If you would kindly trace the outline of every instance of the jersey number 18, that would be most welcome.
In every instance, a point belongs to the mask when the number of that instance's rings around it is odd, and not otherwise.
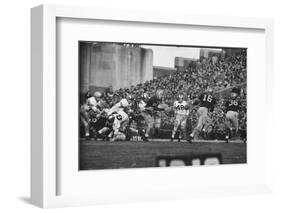
[[[203,98],[203,101],[206,101],[211,103],[213,98],[213,96],[205,94]]]

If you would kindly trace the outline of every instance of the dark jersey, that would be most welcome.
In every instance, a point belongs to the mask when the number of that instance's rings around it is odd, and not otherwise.
[[[216,99],[215,99],[214,95],[206,93],[204,93],[199,96],[200,103],[200,107],[205,107],[212,110],[214,107],[216,103]]]
[[[162,110],[158,108],[158,106],[161,102],[162,101],[158,98],[154,96],[155,97],[151,97],[146,103],[146,108],[152,107],[153,109],[153,110],[157,111]]]
[[[240,106],[241,108],[241,104],[238,100],[232,99],[228,99],[230,100],[227,100],[225,104],[226,110],[227,111],[237,111],[235,112],[239,111]]]
[[[89,123],[91,127],[95,128],[97,131],[104,127],[106,123],[107,119],[104,117],[103,116],[97,117],[97,114],[95,113],[91,113],[89,117],[90,119]]]

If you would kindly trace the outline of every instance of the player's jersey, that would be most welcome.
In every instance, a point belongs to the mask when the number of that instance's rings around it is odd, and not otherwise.
[[[216,104],[216,100],[214,96],[214,95],[206,93],[204,93],[200,95],[199,98],[199,99],[201,103],[200,102],[200,107],[205,107],[209,109],[213,109],[215,104]]]
[[[116,117],[114,118],[118,120],[118,121],[122,123],[122,122],[126,121],[129,117],[128,118],[127,112],[126,114],[123,110],[119,110],[114,116]]]
[[[151,97],[146,103],[146,108],[152,108],[152,111],[148,111],[151,112],[164,110],[159,108],[158,107],[161,102],[161,100],[155,96]]]
[[[159,108],[158,107],[161,102],[161,100],[156,97],[151,97],[153,98],[148,99],[146,102],[142,100],[139,102],[138,106],[141,112],[145,112],[151,114],[155,113],[153,112],[164,110]]]
[[[148,101],[147,100],[146,107],[151,107],[155,110],[157,110],[158,106],[161,102],[161,100],[155,96],[151,97]]]
[[[95,111],[99,111],[100,109],[100,102],[99,102],[94,98],[96,97],[91,97],[87,99],[87,103],[90,108]]]
[[[189,113],[188,107],[188,103],[186,101],[178,102],[180,101],[176,101],[174,102],[174,106],[175,114],[178,115],[188,115]]]
[[[110,115],[114,112],[116,112],[123,109],[124,108],[129,106],[129,104],[127,100],[128,99],[121,99],[120,102],[116,103],[108,112],[108,115]]]
[[[90,106],[97,106],[97,102],[95,98],[96,97],[89,97],[87,100],[87,104]]]
[[[89,117],[90,119],[89,124],[97,130],[99,130],[103,128],[105,125],[106,127],[107,118],[103,116],[101,116],[97,117],[98,114],[93,112],[94,113],[90,113]]]
[[[230,100],[226,101],[225,105],[226,109],[226,111],[233,111],[238,112],[239,108],[240,108],[241,104],[238,100],[234,99],[228,99]]]

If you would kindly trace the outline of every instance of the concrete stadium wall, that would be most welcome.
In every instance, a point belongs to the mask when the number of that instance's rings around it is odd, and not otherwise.
[[[177,71],[177,69],[176,68],[164,67],[154,66],[153,69],[153,77],[157,77],[156,78],[164,76],[170,75]]]
[[[81,92],[86,92],[87,90],[99,87],[111,87],[115,90],[121,88],[128,87],[153,79],[153,50],[137,47],[130,47],[117,44],[93,44],[89,42],[80,42],[79,51],[79,57],[80,86]]]

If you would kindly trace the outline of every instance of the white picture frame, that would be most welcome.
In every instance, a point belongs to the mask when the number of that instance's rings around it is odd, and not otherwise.
[[[56,22],[57,18],[72,18],[94,20],[115,20],[128,22],[139,22],[169,25],[190,25],[206,27],[213,27],[233,29],[255,29],[264,31],[265,35],[265,67],[264,72],[266,75],[265,83],[266,83],[264,99],[268,108],[272,107],[273,100],[269,90],[272,88],[273,70],[273,21],[269,19],[246,18],[236,17],[223,17],[196,15],[164,13],[163,14],[144,11],[127,11],[108,9],[66,6],[42,5],[31,9],[31,28],[32,84],[32,119],[31,168],[31,199],[32,203],[43,208],[54,207],[97,204],[102,203],[127,202],[129,201],[136,202],[144,200],[154,200],[177,199],[190,197],[222,195],[236,195],[258,193],[270,192],[272,175],[269,155],[263,155],[262,158],[266,159],[265,166],[260,168],[265,174],[266,178],[259,182],[252,185],[248,184],[239,185],[235,184],[216,187],[210,186],[210,188],[200,187],[200,183],[195,183],[195,188],[187,190],[184,188],[177,188],[172,185],[163,190],[156,190],[152,196],[146,196],[138,193],[121,196],[114,191],[107,199],[106,195],[97,196],[81,195],[77,196],[57,195],[57,186],[58,182],[57,175],[60,169],[57,165],[57,132],[56,128],[57,116],[56,112],[57,102],[57,89],[56,62]],[[268,127],[262,138],[268,139],[270,131]],[[267,126],[270,122],[270,117],[263,121]],[[261,142],[266,146],[270,142],[266,141]],[[155,174],[163,171],[151,171]]]

